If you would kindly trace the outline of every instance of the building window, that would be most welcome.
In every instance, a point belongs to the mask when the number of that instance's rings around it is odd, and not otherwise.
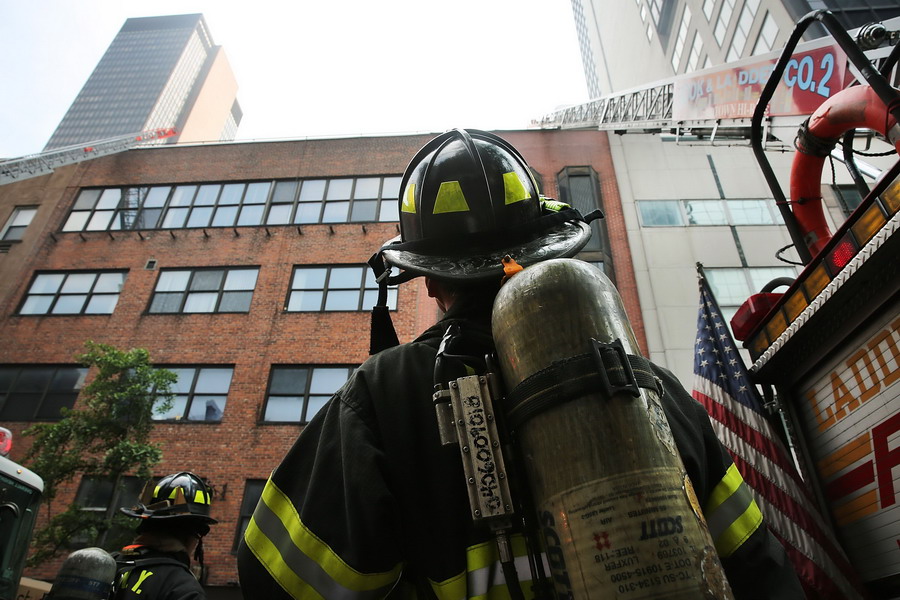
[[[16,207],[13,211],[2,230],[0,230],[0,241],[18,241],[22,239],[25,230],[31,222],[37,211],[37,207]]]
[[[232,553],[236,553],[241,540],[258,503],[259,503],[266,481],[265,479],[250,479],[246,481],[242,502],[238,518],[238,524],[232,548]]]
[[[702,39],[699,32],[695,32],[689,53],[688,64],[685,72],[692,72],[696,70],[699,64],[699,60],[703,47]]]
[[[835,191],[844,215],[848,216],[861,204],[863,197],[859,190],[853,185],[836,185],[832,187]]]
[[[637,202],[641,225],[645,227],[737,225],[772,225],[780,223],[773,200],[757,199],[714,199],[710,200],[643,200]]]
[[[263,421],[272,422],[307,423],[347,380],[355,367],[345,366],[272,366],[268,390],[263,411]]]
[[[51,272],[37,274],[31,284],[19,311],[23,315],[70,315],[111,314],[115,308],[126,277],[126,272]]]
[[[715,7],[715,0],[704,0],[702,9],[707,21],[710,21]]]
[[[642,226],[646,227],[669,226],[682,226],[684,222],[678,205],[678,201],[672,200],[648,200],[637,202]]]
[[[0,366],[0,421],[34,421],[57,420],[61,418],[60,409],[73,407],[84,382],[88,369],[84,367],[62,366],[7,366]]]
[[[650,7],[650,11],[651,17],[654,23],[658,25],[659,23],[663,6],[663,0],[647,0]]]
[[[249,311],[259,269],[255,268],[234,268],[161,270],[150,304],[149,313],[245,313]]]
[[[164,400],[158,400],[155,405],[153,419],[158,420],[208,422],[219,422],[223,414],[232,378],[233,368],[229,367],[165,367],[176,374],[177,380],[171,389],[173,396],[172,407],[167,411],[161,411],[160,406]]]
[[[726,62],[731,62],[740,59],[743,54],[757,10],[759,6],[759,0],[746,0],[742,8],[726,59]]]
[[[691,18],[691,12],[689,7],[685,4],[683,16],[677,35],[671,62],[674,72],[678,73],[684,47],[687,39]]]
[[[274,225],[399,221],[399,176],[375,176],[368,177],[301,180],[297,179],[255,182],[239,182],[141,187],[123,187],[81,190],[62,232],[89,231],[198,228]]]
[[[774,48],[777,37],[779,33],[779,29],[771,13],[767,13],[765,17],[752,51],[752,55],[762,54],[769,52]]]
[[[603,201],[598,174],[591,167],[565,167],[558,175],[557,181],[561,200],[571,205],[585,215],[597,209],[604,210]],[[612,248],[604,219],[598,219],[591,223],[592,236],[581,252],[579,257],[589,262],[603,262],[605,271],[611,280],[615,281],[612,258]]]
[[[783,277],[796,278],[797,272],[795,267],[780,267],[736,268],[705,268],[704,273],[708,281],[722,313],[723,317],[730,327],[730,321],[742,303],[752,295],[760,292],[765,285],[777,278]]]
[[[135,476],[122,476],[117,483],[113,480],[104,478],[84,476],[81,481],[74,502],[83,511],[94,514],[98,521],[108,519],[119,514],[119,507],[131,507],[137,504],[146,481]],[[70,548],[79,548],[89,546],[109,546],[120,547],[128,542],[134,534],[133,526],[123,527],[114,527],[104,531],[95,539],[89,539],[85,536],[75,536],[70,543]]]
[[[721,47],[724,41],[733,11],[735,4],[735,0],[724,0],[714,29],[714,36],[719,46]]]
[[[289,312],[354,311],[368,310],[376,304],[378,292],[378,285],[370,269],[363,265],[342,266],[295,267],[285,309]],[[390,286],[388,290],[388,307],[392,310],[396,310],[397,302],[397,286]]]

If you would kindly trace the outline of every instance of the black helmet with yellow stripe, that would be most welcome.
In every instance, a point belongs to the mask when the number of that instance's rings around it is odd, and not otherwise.
[[[121,512],[129,516],[156,521],[166,520],[176,524],[192,527],[204,535],[209,531],[209,525],[218,521],[210,516],[212,490],[201,478],[190,472],[179,472],[161,478],[154,486],[146,485],[139,503],[131,508],[120,508]]]
[[[400,212],[400,236],[386,243],[379,252],[387,264],[401,269],[406,275],[394,280],[399,281],[422,275],[441,280],[486,280],[503,276],[502,259],[507,254],[523,266],[549,259],[574,256],[590,238],[590,228],[576,211],[567,206],[541,197],[536,183],[524,159],[514,147],[496,135],[478,130],[453,129],[431,140],[412,159],[401,181]]]

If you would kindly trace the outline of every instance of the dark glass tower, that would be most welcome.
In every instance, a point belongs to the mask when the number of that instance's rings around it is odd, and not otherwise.
[[[237,85],[221,47],[214,45],[203,16],[199,14],[128,18],[46,145],[45,150],[124,135],[149,129],[175,127],[179,135],[168,141],[201,141],[233,139],[241,114],[236,98]],[[193,119],[203,112],[204,119]]]

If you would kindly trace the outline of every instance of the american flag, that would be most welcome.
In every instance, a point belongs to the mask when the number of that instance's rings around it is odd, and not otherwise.
[[[749,486],[769,528],[784,546],[809,598],[838,599],[862,597],[857,579],[845,555],[834,540],[817,509],[806,484],[799,474],[788,453],[765,416],[763,404],[750,378],[706,280],[700,276],[700,303],[695,347],[693,396],[705,406],[719,438],[731,454],[738,469]]]

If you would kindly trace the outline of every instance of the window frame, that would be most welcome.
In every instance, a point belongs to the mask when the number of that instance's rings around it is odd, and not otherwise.
[[[258,424],[273,425],[285,424],[296,425],[306,425],[315,414],[307,415],[309,409],[311,396],[319,397],[326,394],[312,394],[312,387],[316,370],[326,370],[347,369],[347,378],[340,384],[342,385],[350,378],[358,365],[348,364],[308,364],[300,363],[296,364],[275,364],[271,365],[265,394],[258,418]],[[307,371],[304,390],[293,394],[273,393],[272,387],[277,370],[303,369]],[[297,420],[266,420],[266,414],[271,398],[284,398],[302,396],[300,414]],[[329,399],[340,387],[339,385],[336,389],[328,393]]]
[[[333,224],[399,222],[399,186],[403,176],[394,174],[353,175],[355,176],[174,183],[158,185],[135,185],[80,188],[59,233],[110,231],[134,231],[247,227],[264,227]],[[349,181],[351,185],[346,198],[327,198],[331,188]],[[305,185],[315,186],[324,181],[322,196],[317,199],[303,199]],[[353,218],[354,211],[365,203],[374,203],[374,218]],[[327,218],[329,202],[333,207],[342,202],[348,203],[343,218]],[[378,179],[376,194],[357,197],[361,192],[362,181]],[[316,219],[301,218],[301,208],[316,205]],[[294,185],[288,200],[277,192],[278,187]],[[152,215],[150,226],[137,226],[147,215]],[[128,225],[123,225],[126,216],[133,212],[133,221]],[[227,190],[235,190],[241,186],[236,196]],[[245,214],[253,215],[245,223]],[[266,186],[264,194],[259,186]],[[289,207],[284,219],[285,207]],[[254,186],[261,191],[253,192]]]
[[[46,422],[57,421],[63,417],[59,415],[52,417],[40,416],[49,394],[54,393],[59,396],[71,394],[71,401],[58,405],[73,408],[77,402],[81,391],[84,388],[89,369],[81,366],[68,364],[0,364],[0,382],[5,371],[12,371],[8,385],[4,384],[5,388],[0,387],[0,420],[11,422],[31,422],[35,421]],[[32,409],[30,416],[26,419],[13,418],[3,415],[8,403],[14,394],[32,396],[39,396],[36,401],[31,403]],[[42,385],[40,392],[16,389],[16,384],[20,383],[23,372],[27,371],[34,372],[43,369],[53,369],[52,373]],[[76,377],[76,385],[70,390],[58,390],[52,389],[52,385],[63,369],[72,371],[69,375]]]
[[[156,423],[175,423],[208,424],[217,425],[221,422],[228,404],[228,399],[234,379],[234,364],[178,364],[176,365],[159,365],[160,367],[173,371],[178,375],[178,371],[193,370],[192,379],[187,391],[183,394],[179,389],[177,380],[172,387],[173,406],[169,413],[176,408],[175,402],[182,396],[186,396],[185,404],[179,415],[167,418],[157,418],[157,404],[165,400],[158,398],[153,407],[151,419]],[[190,419],[190,413],[195,401],[199,397],[220,397],[224,398],[221,410],[221,414],[218,420],[196,419]],[[211,393],[204,391],[197,392],[197,386],[203,370],[230,370],[228,385],[224,393]]]
[[[596,209],[605,211],[603,194],[599,175],[591,166],[565,166],[557,174],[556,178],[561,200],[586,214]],[[579,253],[578,257],[590,262],[602,262],[604,271],[612,282],[616,283],[616,276],[614,268],[612,243],[608,231],[606,221],[602,219],[597,219],[590,224],[592,235],[588,243]],[[589,184],[591,201],[587,203],[585,198],[576,201],[576,191],[580,191],[573,184],[573,180],[585,181]]]
[[[147,306],[146,314],[161,315],[227,314],[249,314],[259,279],[260,265],[255,265],[242,266],[179,267],[160,269],[155,285]],[[252,289],[225,289],[230,274],[239,271],[256,271]],[[223,271],[217,289],[213,290],[199,288],[191,290],[191,286],[199,273],[205,273]],[[250,295],[246,310],[220,310],[224,299],[228,294],[249,293]],[[188,277],[183,289],[175,290],[160,290],[159,287],[165,274],[188,272]],[[192,295],[196,297],[201,294],[213,294],[217,295],[212,310],[184,310]],[[157,299],[158,294],[168,294],[172,295],[181,294],[178,310],[154,310],[154,303]],[[165,305],[165,300],[160,300],[161,304]]]
[[[97,316],[110,315],[114,312],[124,287],[128,274],[128,269],[99,269],[97,270],[68,270],[38,271],[34,272],[32,279],[16,310],[16,315],[26,317],[48,317]],[[63,289],[71,276],[83,275],[94,274],[94,278],[87,293],[79,291],[63,293]],[[63,275],[63,278],[53,293],[41,293],[31,291],[41,276]],[[122,278],[119,290],[115,292],[96,291],[101,276],[107,274],[121,274]],[[52,312],[58,305],[60,299],[66,297],[86,296],[78,312]],[[110,312],[85,312],[95,297],[111,297],[116,296]],[[22,312],[30,299],[52,297],[44,312]]]
[[[261,498],[263,490],[267,481],[266,479],[246,479],[237,518],[236,520],[237,524],[231,552],[232,554],[236,554],[243,535]],[[253,487],[253,496],[248,496],[251,486]]]
[[[0,242],[11,243],[16,242],[20,242],[25,232],[32,222],[40,206],[28,205],[21,206],[15,206],[2,229],[0,229]],[[23,215],[30,212],[30,216],[26,217],[27,221],[23,224],[15,222]],[[17,237],[10,237],[10,232],[13,231],[22,233]]]
[[[717,227],[732,226],[745,227],[768,226],[784,226],[777,211],[774,199],[768,198],[692,198],[690,199],[655,199],[639,200],[635,201],[637,214],[641,228],[672,227]],[[724,222],[692,223],[688,205],[692,203],[715,203],[724,218]],[[643,208],[651,204],[656,204],[676,207],[679,223],[648,224]],[[735,202],[757,202],[769,217],[769,221],[761,222],[751,222],[739,221],[734,215],[738,214]]]
[[[73,504],[77,505],[80,510],[99,514],[106,520],[118,514],[120,507],[136,505],[140,500],[142,490],[147,485],[152,481],[132,475],[122,475],[120,481],[125,482],[117,486],[116,481],[112,481],[109,497],[105,506],[85,506],[79,503],[79,499],[90,493],[86,486],[90,483],[96,483],[109,482],[110,480],[95,476],[83,475],[80,481],[73,500]],[[133,527],[117,531],[113,529],[103,531],[95,541],[98,545],[103,546],[110,540],[110,534],[123,538],[127,535],[133,535]],[[69,547],[74,549],[87,547],[88,541],[80,541],[77,535],[70,540]],[[132,494],[136,489],[136,494],[132,502]]]
[[[378,284],[368,285],[375,282],[369,266],[364,263],[338,263],[336,264],[302,264],[293,266],[283,309],[287,313],[320,313],[361,312],[370,310],[377,300]],[[334,270],[345,268],[358,268],[362,270],[359,288],[340,287],[329,288]],[[356,288],[359,293],[356,308],[327,308],[329,292],[347,292]],[[296,274],[300,270],[317,270],[322,268],[326,271],[324,280],[321,287],[295,287]],[[290,309],[294,292],[321,292],[321,297],[318,309]],[[389,311],[396,311],[399,300],[399,285],[388,285],[388,304]],[[376,297],[372,302],[372,306],[366,306],[366,298]]]

